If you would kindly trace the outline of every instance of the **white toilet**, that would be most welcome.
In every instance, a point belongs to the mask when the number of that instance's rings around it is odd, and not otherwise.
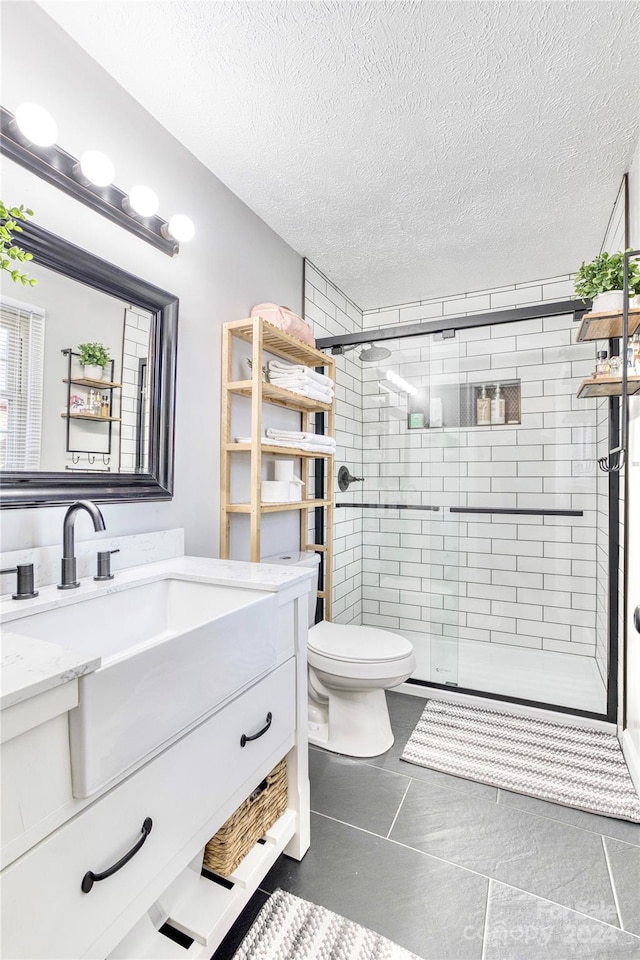
[[[314,626],[316,600],[314,584],[309,599],[308,679],[309,683],[309,741],[335,753],[357,757],[372,757],[384,752],[394,743],[384,691],[405,682],[416,666],[412,643],[401,635],[370,626],[345,625],[323,621]],[[282,554],[266,558],[261,562],[314,567],[317,574],[320,557],[317,553],[303,552]]]

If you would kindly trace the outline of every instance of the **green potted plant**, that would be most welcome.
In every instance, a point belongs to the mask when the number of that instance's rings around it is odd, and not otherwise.
[[[79,362],[83,369],[84,377],[88,379],[101,380],[103,376],[103,369],[110,360],[109,350],[102,344],[97,342],[82,343],[78,346]]]
[[[611,255],[604,251],[589,263],[583,262],[574,277],[574,286],[576,294],[584,300],[592,299],[592,312],[622,311],[623,306],[624,262],[624,252],[618,252]],[[640,294],[640,269],[636,260],[630,260],[628,281],[629,297],[634,298]]]
[[[33,216],[33,211],[21,205],[17,207],[7,207],[4,202],[0,200],[0,268],[9,272],[14,282],[20,282],[24,286],[36,286],[37,280],[29,277],[26,273],[21,272],[20,265],[32,260],[32,254],[27,252],[21,247],[15,243],[13,235],[24,232],[19,222],[26,220],[27,216]]]

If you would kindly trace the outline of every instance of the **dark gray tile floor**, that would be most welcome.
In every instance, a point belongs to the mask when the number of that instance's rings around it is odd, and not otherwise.
[[[310,751],[312,846],[301,863],[282,856],[265,879],[258,895],[214,960],[226,960],[268,893],[279,887],[331,909],[390,938],[426,960],[614,960],[640,959],[640,826],[576,811],[406,763],[399,758],[425,703],[418,698],[390,692],[388,698],[396,742],[386,754],[364,761],[343,758],[312,747]]]

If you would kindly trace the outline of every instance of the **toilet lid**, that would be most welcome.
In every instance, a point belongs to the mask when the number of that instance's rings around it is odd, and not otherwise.
[[[322,621],[309,630],[308,649],[331,659],[350,662],[382,662],[394,660],[410,655],[414,648],[409,640],[400,635],[369,626],[345,625]]]

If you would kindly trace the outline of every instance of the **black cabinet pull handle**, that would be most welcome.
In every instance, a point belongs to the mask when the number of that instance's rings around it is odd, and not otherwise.
[[[265,726],[255,734],[250,736],[243,734],[240,739],[240,746],[243,748],[249,742],[257,739],[264,735],[270,728],[272,721],[272,713],[268,712]]]
[[[87,872],[82,879],[81,888],[84,893],[89,893],[93,886],[94,882],[101,881],[111,876],[117,872],[129,862],[141,848],[144,844],[152,829],[152,819],[147,817],[144,821],[142,827],[142,836],[130,851],[111,867],[101,873]]]
[[[637,632],[640,633],[640,605],[635,608],[633,616],[634,621],[634,625]]]

